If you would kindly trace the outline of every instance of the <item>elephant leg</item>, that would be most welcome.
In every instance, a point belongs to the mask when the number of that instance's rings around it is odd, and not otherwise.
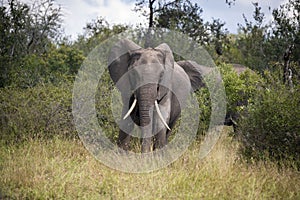
[[[142,141],[142,153],[147,153],[151,151],[152,142],[152,138],[150,137],[148,138],[143,138]]]
[[[169,141],[169,138],[172,133],[173,132],[168,130],[166,134],[166,143],[170,142]]]
[[[163,148],[166,144],[167,146],[167,128],[160,117],[159,116],[158,112],[156,112],[154,113],[153,130],[155,135],[154,138],[154,145],[153,150]],[[165,103],[158,106],[160,107],[159,109],[165,122],[169,127],[170,125],[169,121],[170,117],[170,109],[171,107],[170,102],[170,98],[163,102]]]
[[[169,125],[171,129],[171,130],[167,130],[166,139],[167,137],[167,141],[168,143],[168,139],[172,132],[173,131],[171,131],[175,125],[177,120],[179,119],[181,112],[181,108],[179,103],[175,95],[173,95],[172,98],[171,111],[170,116],[170,120]]]
[[[157,149],[163,148],[167,143],[166,129],[164,128],[158,132],[155,136],[154,149],[154,150]]]
[[[134,128],[134,123],[131,118],[132,117],[128,117],[126,120],[122,119],[119,124],[119,129],[120,127],[118,141],[117,143],[119,147],[126,151],[129,150],[130,146],[131,135],[130,135]],[[124,116],[128,109],[123,107],[122,116]]]
[[[126,151],[128,151],[130,147],[130,143],[131,135],[127,134],[127,133],[120,129],[119,133],[118,144],[119,147]]]

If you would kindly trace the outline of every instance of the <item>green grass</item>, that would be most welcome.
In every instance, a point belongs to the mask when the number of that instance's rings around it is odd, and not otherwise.
[[[224,134],[208,157],[202,160],[198,159],[199,149],[197,143],[192,147],[178,160],[162,170],[146,174],[132,174],[119,172],[106,167],[99,162],[85,149],[80,141],[72,140],[56,139],[44,141],[32,140],[20,145],[9,146],[1,144],[0,151],[0,198],[15,199],[140,199],[263,199],[300,199],[300,172],[290,168],[280,169],[270,162],[264,163],[248,164],[239,159],[237,152],[237,144]]]

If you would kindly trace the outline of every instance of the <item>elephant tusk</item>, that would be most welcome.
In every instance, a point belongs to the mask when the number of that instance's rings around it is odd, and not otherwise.
[[[137,101],[137,99],[134,99],[134,101],[131,106],[129,110],[123,118],[124,121],[131,113],[136,105]]]
[[[157,101],[156,99],[155,104],[156,110],[158,114],[159,117],[163,123],[167,128],[167,129],[171,131],[171,130],[166,122],[163,117],[158,105]]]

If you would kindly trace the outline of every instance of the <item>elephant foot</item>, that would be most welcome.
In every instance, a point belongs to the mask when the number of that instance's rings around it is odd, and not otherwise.
[[[121,130],[120,129],[119,136],[118,143],[117,143],[119,148],[123,149],[124,151],[128,151],[130,148],[130,144],[131,136]]]
[[[129,151],[130,147],[130,145],[126,143],[124,144],[120,144],[119,142],[118,147],[124,150],[125,151]]]
[[[155,135],[154,150],[163,148],[163,147],[167,145],[167,140],[166,131],[164,130],[162,130]]]
[[[151,152],[152,140],[152,138],[144,138],[142,141],[142,153],[146,153]]]

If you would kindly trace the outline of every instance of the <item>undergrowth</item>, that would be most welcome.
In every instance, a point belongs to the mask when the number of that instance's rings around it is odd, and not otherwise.
[[[182,157],[162,170],[144,174],[136,174],[124,173],[113,170],[101,164],[87,151],[79,140],[55,138],[48,140],[31,140],[15,145],[1,145],[0,152],[0,197],[10,199],[299,199],[300,177],[299,171],[291,168],[279,169],[277,165],[267,161],[261,162],[245,163],[238,155],[238,144],[224,133],[211,153],[205,159],[199,160],[199,144],[193,144]]]

